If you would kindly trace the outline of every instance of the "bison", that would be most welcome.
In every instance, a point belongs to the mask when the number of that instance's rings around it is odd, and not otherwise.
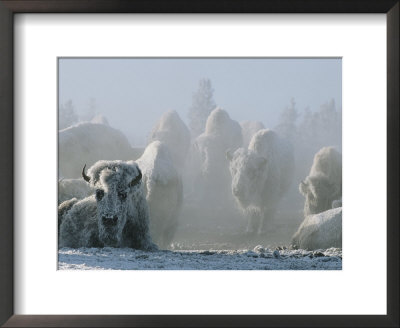
[[[266,231],[266,223],[273,220],[278,204],[281,199],[288,189],[293,178],[294,166],[294,159],[293,150],[290,144],[280,137],[274,131],[267,129],[261,129],[252,138],[248,149],[242,148],[237,149],[233,154],[230,150],[225,154],[230,162],[230,170],[232,178],[232,183],[231,185],[232,193],[240,208],[244,213],[248,220],[247,232],[252,233],[261,233]]]
[[[153,240],[161,247],[166,247],[170,245],[172,241],[176,231],[183,198],[183,189],[182,180],[174,165],[167,145],[159,141],[154,141],[146,147],[143,155],[136,161],[143,174],[143,184],[147,202],[149,206],[150,220],[150,234]]]
[[[70,247],[74,248],[85,247],[126,247],[145,250],[154,250],[158,247],[152,242],[149,232],[149,215],[148,208],[141,182],[142,174],[136,162],[125,162],[119,161],[98,161],[85,173],[85,165],[82,171],[82,177],[95,190],[95,194],[79,201],[75,200],[67,206],[63,203],[59,206],[65,210],[59,212],[60,229],[59,234],[59,247]]]
[[[342,248],[342,206],[319,213],[307,216],[302,223],[292,238],[292,245],[302,249],[314,250],[317,249],[324,249],[332,247]]]
[[[240,122],[241,130],[242,128],[243,144],[243,148],[247,148],[254,134],[260,130],[265,128],[262,122],[256,121],[242,121],[244,122]]]
[[[83,122],[59,131],[58,135],[59,147],[59,175],[65,178],[79,178],[82,167],[82,162],[91,165],[100,160],[114,160],[112,159],[128,160],[137,159],[142,153],[144,149],[132,148],[127,138],[122,132],[107,125],[87,122]]]
[[[190,132],[176,111],[170,110],[163,115],[154,127],[150,135],[148,144],[150,144],[154,141],[162,141],[169,149],[174,166],[179,170],[183,168],[186,160],[190,145]]]
[[[60,179],[58,183],[58,205],[65,201],[73,198],[82,199],[94,193],[94,191],[87,182],[81,179]]]
[[[300,193],[305,197],[304,212],[305,216],[322,212],[332,208],[333,206],[337,207],[339,203],[341,207],[342,189],[342,157],[340,153],[332,147],[324,147],[315,155],[309,175],[300,183],[299,188]]]
[[[227,149],[238,149],[242,144],[242,137],[241,128],[238,122],[232,120],[227,112],[221,108],[217,108],[211,112],[207,120],[205,132],[196,138],[193,147],[193,155],[192,160],[194,164],[193,171],[198,172],[198,176],[194,180],[195,189],[201,191],[200,199],[207,202],[209,206],[219,206],[219,201],[226,204],[233,203],[229,192],[230,188],[230,177],[228,163],[225,157],[225,153]]]

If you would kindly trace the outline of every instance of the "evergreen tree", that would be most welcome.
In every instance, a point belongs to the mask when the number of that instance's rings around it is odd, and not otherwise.
[[[297,137],[297,120],[299,116],[294,98],[292,98],[290,105],[285,108],[280,114],[279,122],[275,129],[280,135],[284,137],[292,143],[294,143]]]
[[[201,79],[199,82],[199,86],[197,91],[193,95],[192,105],[189,110],[189,126],[193,139],[199,135],[204,132],[206,121],[209,115],[213,109],[215,109],[216,105],[214,101],[213,96],[214,91],[212,87],[210,79]]]
[[[320,106],[319,112],[311,112],[307,109],[303,115],[303,119],[299,127],[299,131],[301,131],[301,140],[304,145],[308,145],[308,147],[312,148],[312,151],[316,152],[324,146],[337,146],[339,151],[341,147],[341,112],[336,111],[335,103],[333,99],[332,100]]]
[[[70,126],[78,122],[78,117],[76,113],[75,112],[72,100],[68,100],[65,104],[60,105],[59,110],[59,130],[61,130]]]

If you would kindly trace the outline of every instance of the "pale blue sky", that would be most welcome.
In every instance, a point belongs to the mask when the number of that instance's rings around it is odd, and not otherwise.
[[[63,103],[71,99],[77,112],[82,113],[88,108],[90,99],[95,98],[97,111],[105,115],[112,126],[121,130],[132,143],[142,143],[159,117],[168,110],[173,109],[177,111],[183,120],[187,123],[187,113],[192,101],[192,95],[196,91],[199,79],[210,78],[214,91],[214,98],[217,105],[227,110],[232,119],[239,121],[248,120],[257,120],[263,122],[266,127],[273,127],[277,124],[280,111],[290,104],[291,97],[295,99],[297,107],[301,112],[307,106],[313,111],[318,110],[319,106],[331,99],[335,100],[337,110],[341,108],[342,94],[342,64],[340,59],[313,59],[233,58],[213,59],[209,58],[195,59],[183,58],[167,59],[104,58],[98,59],[89,58],[85,59],[63,58],[59,62],[59,102]]]

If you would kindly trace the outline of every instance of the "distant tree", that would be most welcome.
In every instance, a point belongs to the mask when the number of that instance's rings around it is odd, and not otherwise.
[[[296,108],[296,103],[293,97],[290,102],[290,105],[285,108],[280,114],[279,122],[275,129],[279,134],[287,139],[292,143],[294,143],[297,137],[297,121],[299,114]]]
[[[72,100],[68,100],[67,102],[59,106],[59,130],[61,130],[70,126],[78,122],[78,117],[76,113],[75,112]]]
[[[299,130],[301,134],[300,138],[303,144],[308,145],[314,153],[324,146],[337,146],[339,151],[341,147],[341,135],[342,131],[341,116],[341,112],[337,112],[334,100],[333,99],[321,105],[319,111],[315,112],[311,112],[307,108],[303,115],[302,121],[299,125]]]
[[[310,170],[314,156],[322,147],[329,146],[334,146],[341,152],[342,133],[341,116],[341,111],[337,111],[334,100],[331,100],[321,105],[317,111],[312,111],[307,107],[300,114],[296,109],[294,100],[292,100],[291,105],[284,109],[281,114],[278,126],[275,127],[276,131],[290,140],[294,146],[296,167],[295,170],[295,181],[299,182],[307,176]],[[286,206],[292,206],[296,207],[304,205],[304,199],[298,191],[298,184],[294,183],[286,199],[287,203]]]
[[[80,117],[81,121],[90,121],[98,114],[97,112],[96,99],[94,98],[90,98],[89,101],[88,105],[86,109],[81,115]]]
[[[198,89],[193,95],[192,105],[189,110],[189,127],[193,138],[204,132],[206,122],[207,118],[211,112],[216,106],[213,96],[214,91],[212,87],[210,79],[200,79]]]
[[[300,177],[307,175],[311,166],[314,155],[323,147],[330,146],[334,146],[341,152],[342,135],[341,112],[336,111],[335,103],[333,99],[320,106],[319,110],[314,112],[306,108],[302,114],[302,119],[298,126],[298,132],[296,140],[296,146],[298,157],[297,165]]]
[[[320,113],[320,122],[321,128],[320,134],[325,136],[324,140],[326,144],[330,144],[334,146],[341,147],[342,124],[341,119],[341,114],[336,109],[335,102],[332,98],[330,101],[322,105],[321,105],[319,113]]]
[[[296,183],[293,184],[286,198],[286,206],[295,208],[304,205],[304,199],[299,192],[297,187],[299,182],[305,178],[309,173],[315,154],[323,147],[330,146],[334,146],[341,152],[342,138],[342,120],[341,111],[336,110],[335,102],[333,99],[323,104],[315,111],[311,111],[308,107],[301,111],[297,111],[295,102],[292,98],[291,105],[284,109],[280,114],[279,123],[275,128],[278,133],[290,140],[294,147],[296,168],[295,169],[295,179]]]

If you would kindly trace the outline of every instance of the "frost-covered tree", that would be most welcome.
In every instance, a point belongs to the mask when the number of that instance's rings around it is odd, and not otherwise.
[[[307,175],[313,162],[313,157],[322,147],[333,146],[340,152],[342,139],[341,136],[342,131],[341,120],[341,111],[336,110],[336,106],[333,99],[321,105],[315,112],[306,107],[302,112],[297,111],[294,100],[292,100],[291,105],[282,111],[278,126],[275,128],[278,133],[289,140],[295,148],[295,161],[296,165],[295,172],[295,181],[301,181]],[[288,204],[302,203],[303,201],[294,184],[289,193]]]
[[[299,142],[300,142],[309,147],[312,153],[314,153],[324,146],[336,146],[340,151],[341,145],[341,137],[342,131],[341,116],[341,112],[336,110],[335,101],[333,99],[320,106],[319,111],[313,112],[307,110],[304,112],[302,121],[299,125],[298,129],[301,133]]]
[[[299,114],[296,108],[296,103],[293,97],[290,102],[290,105],[285,108],[280,114],[279,122],[275,129],[281,136],[285,138],[293,144],[297,137],[297,121]]]
[[[197,91],[193,95],[192,105],[189,110],[189,125],[192,136],[194,138],[204,132],[206,122],[208,117],[211,112],[216,106],[213,96],[214,91],[212,87],[210,79],[200,79]]]
[[[322,147],[333,146],[341,153],[342,133],[341,112],[336,110],[335,101],[333,99],[320,106],[319,110],[315,111],[311,111],[307,108],[302,114],[302,119],[298,126],[298,134],[296,139],[297,157],[297,165],[299,178],[305,177],[312,163],[314,154],[319,151]]]
[[[78,117],[77,114],[76,115],[72,101],[73,100],[69,100],[65,103],[60,105],[59,108],[59,130],[61,130],[70,126],[78,122]]]
[[[89,101],[88,105],[85,110],[80,117],[81,121],[90,121],[99,113],[97,112],[96,99],[94,98],[90,98]]]

